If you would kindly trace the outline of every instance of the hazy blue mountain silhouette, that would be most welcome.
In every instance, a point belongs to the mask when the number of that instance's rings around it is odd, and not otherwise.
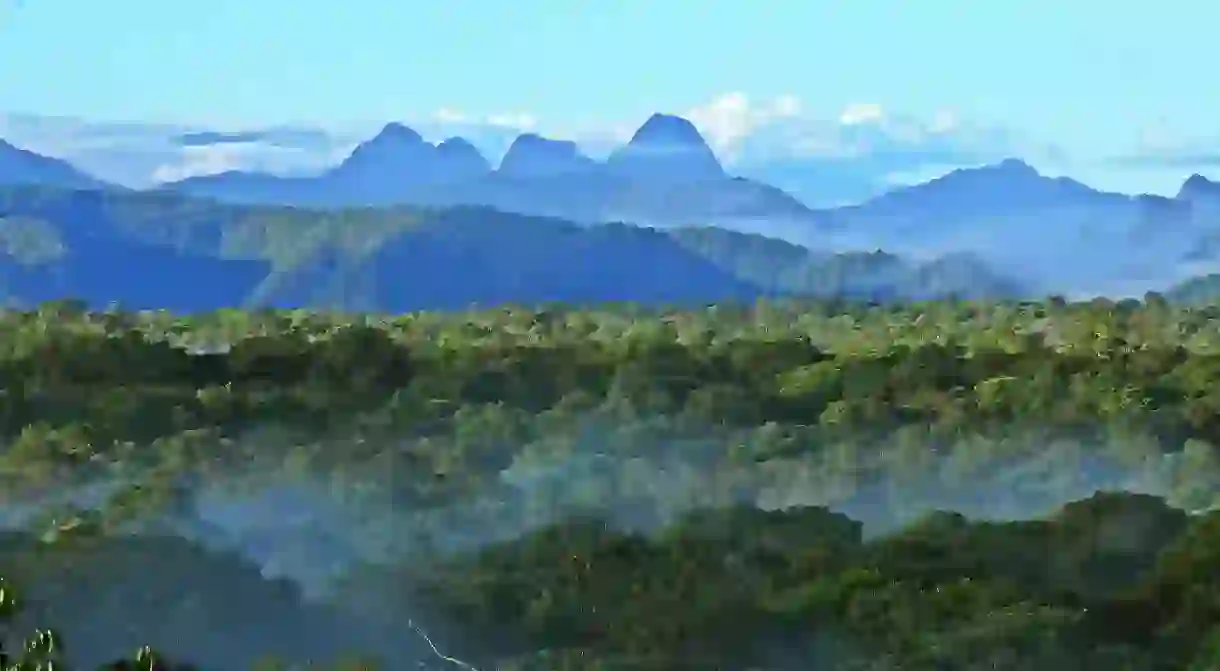
[[[610,302],[630,301],[650,305],[684,305],[726,301],[752,301],[767,293],[681,247],[660,231],[617,224],[589,228],[556,219],[509,215],[481,208],[446,209],[388,242],[358,267],[349,266],[343,270],[346,286],[362,286],[364,297],[383,311],[402,312],[425,309],[463,309],[472,305],[537,304],[557,302],[572,305],[593,305]],[[304,274],[288,276],[267,299],[278,305],[309,302],[319,281],[315,275],[316,261],[303,266]],[[342,267],[343,262],[326,251],[318,260],[323,266]]]
[[[219,259],[211,250],[193,250],[188,238],[173,246],[152,230],[143,236],[137,235],[144,223],[133,208],[126,217],[132,199],[144,198],[142,194],[109,193],[92,190],[61,190],[42,187],[22,187],[0,191],[0,242],[0,296],[7,305],[28,306],[50,300],[75,299],[99,308],[116,302],[133,309],[165,309],[177,312],[206,311],[240,304],[240,297],[264,278],[271,267],[264,261]],[[38,242],[44,249],[57,248],[59,253],[29,256],[30,242]],[[166,218],[186,213],[165,210]],[[16,247],[9,244],[14,238],[25,243]]]
[[[1200,258],[1198,246],[1220,219],[1206,216],[1205,207],[1189,199],[1102,192],[1069,178],[1045,176],[1021,160],[1009,159],[992,165],[957,170],[925,183],[898,189],[858,205],[821,211],[837,248],[881,248],[899,253],[938,256],[966,252],[1005,275],[1030,277],[1044,293],[1143,293],[1138,287],[1160,288],[1175,280],[1183,263]]]
[[[65,161],[44,156],[15,146],[0,139],[0,184],[9,185],[43,185],[67,188],[92,189],[106,186],[104,182],[86,174]]]
[[[963,253],[921,263],[880,251],[832,254],[816,252],[788,242],[722,229],[701,227],[677,229],[670,233],[680,244],[754,285],[780,294],[872,300],[923,300],[953,296],[976,299],[1020,298],[1033,296],[1031,289],[1014,278],[998,274],[978,258]]]
[[[1188,177],[1181,186],[1176,196],[1177,200],[1192,201],[1209,201],[1220,202],[1220,182],[1210,180],[1197,173]]]
[[[438,207],[484,206],[521,214],[559,217],[582,223],[620,221],[662,227],[695,224],[719,225],[750,230],[770,227],[803,229],[817,226],[813,211],[780,190],[748,180],[728,178],[708,145],[689,121],[672,115],[657,114],[647,119],[629,142],[600,163],[581,154],[574,143],[527,134],[517,138],[497,169],[493,170],[469,143],[457,137],[434,147],[414,131],[399,124],[389,124],[373,138],[358,146],[342,164],[322,175],[308,178],[282,178],[235,172],[187,179],[164,187],[169,190],[233,203],[293,205],[311,207],[344,207],[406,204]]]
[[[582,153],[575,142],[545,138],[533,133],[528,133],[517,136],[502,159],[497,171],[501,177],[513,179],[530,179],[563,176],[585,176],[597,170],[597,162]]]
[[[268,264],[255,261],[223,260],[186,253],[167,247],[150,245],[119,238],[98,238],[94,245],[71,249],[57,264],[28,267],[0,258],[0,294],[7,305],[29,307],[45,301],[68,299],[80,300],[97,310],[114,303],[133,310],[167,310],[177,313],[201,312],[242,305],[242,297],[261,281],[268,272]]]
[[[225,204],[168,193],[65,190],[42,187],[0,188],[0,294],[7,304],[28,305],[48,300],[74,298],[98,308],[113,302],[132,308],[193,312],[229,307],[299,307],[396,312],[509,304],[634,302],[649,305],[688,305],[784,296],[815,296],[884,299],[926,295],[925,287],[916,286],[918,266],[888,255],[872,258],[817,254],[784,242],[713,228],[662,230],[619,224],[585,226],[559,219],[506,213],[484,207],[325,210]],[[961,287],[997,286],[982,270],[933,287],[942,294],[962,294]],[[759,272],[778,265],[787,269],[782,282]]]
[[[924,183],[895,189],[857,206],[845,207],[842,211],[876,217],[884,216],[960,218],[1003,211],[1016,211],[1042,208],[1076,202],[1095,202],[1106,195],[1070,178],[1049,178],[1042,175],[1030,165],[1019,159],[1009,158],[997,163],[980,167],[959,169]]]
[[[114,302],[133,308],[162,308],[183,312],[258,305],[281,307],[337,307],[383,311],[465,308],[470,305],[525,304],[559,301],[581,304],[614,301],[685,304],[754,299],[767,293],[691,253],[660,232],[628,226],[584,227],[568,222],[473,208],[428,212],[341,213],[224,205],[159,193],[112,193],[24,188],[0,192],[0,239],[6,243],[0,258],[0,288],[7,303],[21,305],[66,298],[79,299],[96,308]],[[332,239],[287,257],[272,241],[276,224],[289,231],[277,244],[294,246],[302,240],[320,239],[329,226]],[[41,249],[61,249],[59,254],[24,255],[7,244],[12,238],[24,241],[20,249],[28,250],[35,235]],[[370,254],[354,253],[338,244],[343,238],[374,247]],[[358,229],[358,216],[373,217],[367,228]],[[380,241],[375,235],[390,228],[397,232]]]
[[[692,123],[684,118],[663,114],[654,114],[636,131],[628,143],[611,154],[606,161],[605,167],[610,174],[630,180],[657,183],[714,181],[725,179],[725,172],[712,150]]]
[[[437,145],[426,142],[417,132],[401,124],[391,122],[372,138],[356,147],[342,163],[318,176],[304,177],[281,177],[265,174],[234,171],[183,180],[170,186],[168,190],[239,204],[267,204],[333,208],[368,206],[387,206],[404,203],[438,205],[448,204],[447,189],[453,185],[482,179],[491,171],[490,165],[472,144],[461,138],[451,138]]]
[[[355,206],[409,203],[420,204],[447,204],[446,188],[483,178],[490,170],[490,165],[474,146],[461,138],[452,138],[437,145],[429,144],[415,131],[400,124],[388,124],[372,139],[359,145],[346,160],[320,178],[308,181],[326,206]],[[295,204],[290,201],[281,204]]]
[[[145,196],[175,205],[160,213],[108,192],[104,213],[122,244],[150,244],[150,235],[184,255],[181,264],[261,259],[229,259],[212,247],[233,235],[227,223],[183,228],[168,222],[171,209],[176,220],[240,218],[286,206],[346,213],[356,207],[397,205],[482,212],[493,221],[502,218],[490,210],[532,217],[552,217],[583,225],[617,220],[662,229],[708,226],[784,239],[821,253],[886,250],[904,259],[943,259],[917,276],[911,266],[888,278],[880,266],[850,265],[846,256],[834,263],[852,273],[868,268],[868,281],[909,287],[896,295],[954,289],[967,276],[998,292],[1135,294],[1176,284],[1199,264],[1220,266],[1220,185],[1198,175],[1187,178],[1175,198],[1102,192],[1071,179],[1045,176],[1019,159],[955,171],[927,183],[901,188],[855,206],[813,211],[779,189],[726,174],[692,124],[678,117],[654,114],[629,142],[602,163],[583,156],[574,144],[533,135],[520,136],[495,170],[470,142],[455,137],[434,146],[405,125],[390,124],[356,149],[343,163],[316,177],[283,178],[260,174],[230,173],[188,180]],[[62,162],[0,144],[0,182],[44,184],[87,190],[107,186]],[[377,284],[379,273],[336,255],[330,267],[320,255],[313,271],[331,279],[316,286],[316,296],[354,296],[361,282]],[[7,273],[17,295],[72,289],[74,276],[61,271],[56,281],[22,266]],[[58,211],[36,215],[69,227],[96,220],[98,212],[77,212],[78,204],[56,196],[44,206]],[[276,282],[292,282],[277,268],[247,298],[275,294]],[[737,279],[767,292],[777,286],[739,273],[736,265],[718,266]],[[80,287],[98,297],[111,290],[103,279],[95,288]],[[610,250],[604,256],[631,267],[639,264]],[[184,195],[204,196],[232,207],[183,199]],[[202,296],[185,304],[213,304],[214,299]],[[538,244],[562,244],[558,234]],[[253,271],[234,270],[233,277],[249,277]],[[1020,288],[1004,284],[1020,277]],[[76,246],[72,254],[93,254]]]
[[[1215,268],[1220,266],[1220,182],[1212,181],[1195,173],[1184,181],[1174,199],[1175,205],[1186,213],[1178,216],[1187,220],[1185,224],[1178,223],[1178,228],[1186,228],[1196,235],[1196,242],[1189,252],[1188,259],[1193,262],[1202,262]]]

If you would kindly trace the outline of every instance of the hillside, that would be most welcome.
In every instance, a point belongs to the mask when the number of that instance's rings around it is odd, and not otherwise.
[[[3,268],[9,303],[28,304],[54,298],[76,298],[98,307],[114,301],[129,307],[194,311],[249,305],[290,307],[317,306],[399,312],[426,309],[461,309],[473,304],[621,301],[695,303],[723,300],[752,300],[763,293],[674,244],[660,232],[617,225],[587,229],[566,222],[469,208],[439,211],[405,209],[310,212],[288,208],[227,206],[165,194],[71,192],[26,188],[7,191],[0,198],[10,250]]]
[[[80,189],[100,188],[105,186],[103,182],[84,173],[65,161],[45,156],[20,148],[0,139],[0,185],[41,185]]]
[[[1033,291],[1016,280],[998,274],[976,259],[961,254],[923,263],[912,262],[884,252],[850,252],[837,254],[818,252],[781,240],[720,229],[691,227],[673,230],[670,234],[682,245],[750,283],[779,293],[799,296],[842,297],[881,301],[900,300],[924,300],[952,296],[977,299],[1030,297]]]
[[[664,231],[618,224],[583,226],[557,219],[510,214],[474,207],[431,209],[409,207],[310,211],[287,207],[222,204],[168,193],[66,191],[37,187],[0,190],[0,238],[5,253],[0,272],[7,303],[23,305],[70,297],[100,308],[113,301],[128,307],[189,312],[239,306],[312,307],[393,312],[507,304],[636,302],[648,305],[751,301],[764,296],[833,296],[886,299],[951,295],[1023,295],[1020,288],[990,276],[983,268],[932,286],[920,278],[921,269],[885,255],[888,265],[854,262],[851,256],[813,255],[777,240],[759,246],[757,237],[713,229]],[[758,272],[772,263],[766,244],[783,247],[793,259],[779,280]]]

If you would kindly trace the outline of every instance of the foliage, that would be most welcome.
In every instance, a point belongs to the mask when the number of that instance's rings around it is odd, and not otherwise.
[[[937,302],[897,306],[775,302],[680,311],[608,306],[596,312],[563,308],[388,316],[286,311],[223,311],[184,318],[161,312],[91,312],[69,301],[0,314],[0,496],[45,512],[4,542],[0,572],[38,596],[14,624],[29,632],[52,623],[87,650],[106,648],[87,634],[91,616],[105,622],[109,639],[162,642],[204,620],[295,641],[268,654],[314,660],[366,642],[379,657],[403,661],[402,622],[416,622],[478,668],[631,668],[1178,669],[1203,666],[1216,649],[1220,575],[1220,398],[1220,311],[1176,309],[1151,299],[1146,304]],[[285,483],[315,483],[356,512],[336,525],[382,544],[344,567],[323,607],[302,598],[299,586],[262,577],[257,566],[175,536],[207,495],[244,500]],[[200,632],[182,656],[231,669],[259,656],[250,644]],[[346,609],[359,611],[364,635],[326,642]],[[321,526],[304,534],[316,544],[282,551],[315,558],[325,551]],[[54,655],[59,638],[36,635],[31,654]],[[381,626],[396,631],[400,648],[378,644]],[[226,645],[228,655],[204,659],[209,648]]]

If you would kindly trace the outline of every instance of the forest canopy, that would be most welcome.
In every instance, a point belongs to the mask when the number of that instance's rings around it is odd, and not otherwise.
[[[593,311],[555,307],[396,315],[224,310],[185,318],[162,312],[91,311],[68,301],[0,315],[0,492],[7,503],[0,573],[31,598],[13,622],[14,632],[54,626],[72,663],[96,664],[147,644],[206,668],[243,668],[266,654],[301,663],[363,652],[394,668],[442,661],[402,624],[420,625],[450,653],[482,668],[760,668],[959,669],[990,668],[1205,669],[1220,648],[1220,413],[1220,310],[1175,308],[1154,294],[1141,301],[868,304],[773,302],[670,311],[621,305]]]

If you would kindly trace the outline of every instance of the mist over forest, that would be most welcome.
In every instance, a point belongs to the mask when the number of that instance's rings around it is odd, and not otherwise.
[[[1177,308],[1152,295],[1143,304],[938,301],[901,304],[767,302],[670,311],[521,309],[365,317],[304,311],[218,312],[180,318],[166,312],[92,312],[66,302],[6,313],[0,489],[6,500],[0,573],[20,597],[13,635],[54,626],[67,662],[89,669],[148,645],[170,660],[210,668],[245,668],[272,657],[285,664],[381,662],[381,668],[452,668],[442,654],[482,668],[805,668],[820,661],[841,668],[1025,668],[1180,668],[1206,658],[1215,640],[1211,566],[1220,483],[1213,395],[1214,310]]]

